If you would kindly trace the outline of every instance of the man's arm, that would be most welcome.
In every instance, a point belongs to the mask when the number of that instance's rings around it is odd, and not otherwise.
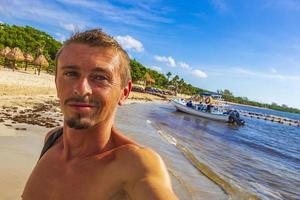
[[[137,177],[134,181],[130,183],[126,189],[131,199],[136,200],[141,200],[139,199],[148,200],[179,200],[173,192],[170,178],[167,170],[165,165],[163,161],[157,153],[148,148],[140,148],[138,154],[138,165],[136,170]]]

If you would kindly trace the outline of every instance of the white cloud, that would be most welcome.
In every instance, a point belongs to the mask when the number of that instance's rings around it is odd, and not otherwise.
[[[190,69],[190,67],[187,63],[183,62],[180,62],[179,65],[181,67],[184,69]]]
[[[57,33],[54,34],[58,37],[56,39],[61,42],[63,43],[66,39],[66,37],[62,34],[57,32]]]
[[[191,74],[195,76],[195,77],[202,78],[207,78],[207,74],[204,72],[200,70],[196,69],[194,70],[192,70]]]
[[[0,24],[4,24],[4,22],[0,21]]]
[[[68,24],[72,23],[77,25],[74,27],[83,27],[83,25],[90,26],[90,24],[86,17],[77,12],[72,12],[64,8],[57,6],[57,4],[52,2],[44,2],[32,0],[20,1],[2,0],[0,7],[0,14],[4,16],[9,19],[25,20],[24,19],[32,22],[41,23],[50,27],[52,26],[57,27],[62,27],[63,24]]]
[[[128,1],[120,3],[114,1],[104,0],[100,1],[82,0],[66,0],[46,1],[28,0],[24,1],[20,0],[0,0],[0,15],[8,19],[14,19],[30,21],[44,24],[46,26],[50,27],[52,26],[57,28],[59,26],[59,22],[68,23],[72,23],[76,25],[80,24],[90,28],[96,27],[100,25],[104,28],[105,24],[110,24],[115,27],[120,27],[120,25],[128,25],[136,27],[140,27],[151,28],[162,23],[171,23],[175,21],[167,14],[172,11],[166,8],[170,6],[162,6],[159,2],[147,1],[132,2]],[[81,12],[77,12],[79,8]]]
[[[166,15],[161,14],[165,12],[164,8],[152,2],[142,3],[133,2],[127,1],[121,3],[127,5],[131,8],[119,6],[109,1],[104,0],[100,1],[80,0],[57,0],[61,2],[61,3],[76,6],[81,8],[79,9],[85,9],[93,12],[97,15],[101,15],[101,18],[105,18],[111,21],[127,24],[135,26],[141,26],[150,27],[149,24],[154,23],[169,23],[173,21]]]
[[[272,74],[263,72],[259,72],[246,69],[242,68],[232,68],[232,72],[239,74],[244,75],[252,76],[261,78],[276,79],[292,81],[300,81],[300,75],[296,76],[292,75],[278,74],[276,69],[274,69],[276,72]]]
[[[157,66],[151,66],[149,67],[157,71],[162,72],[162,68]]]
[[[296,81],[300,81],[300,76],[285,75],[281,74],[271,74],[273,75],[267,74],[260,74],[258,75],[266,78],[277,79],[283,80]]]
[[[277,73],[277,70],[274,68],[272,68],[270,69],[272,73]]]
[[[254,75],[252,76],[256,75],[256,73],[250,70],[242,68],[233,68],[233,71],[240,74],[250,75]]]
[[[132,37],[128,35],[124,36],[116,36],[115,38],[120,44],[124,49],[130,50],[132,49],[136,51],[136,52],[140,52],[144,51],[144,49],[143,45],[139,40],[135,39]]]
[[[74,26],[76,25],[69,23],[71,24],[67,24],[61,23],[59,24],[65,29],[72,32],[75,32],[76,27]]]
[[[169,57],[163,56],[154,56],[154,59],[160,62],[164,62],[165,63],[169,66],[174,67],[176,66],[176,63],[174,59],[170,56]]]
[[[74,33],[83,29],[84,27],[81,25],[76,25],[73,23],[62,23],[61,21],[60,26],[66,30],[71,32]]]

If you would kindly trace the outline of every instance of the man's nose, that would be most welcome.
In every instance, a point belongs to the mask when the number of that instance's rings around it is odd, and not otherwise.
[[[80,79],[79,79],[74,89],[74,93],[77,95],[83,96],[90,95],[92,93],[92,89],[90,84],[88,78],[82,78]]]

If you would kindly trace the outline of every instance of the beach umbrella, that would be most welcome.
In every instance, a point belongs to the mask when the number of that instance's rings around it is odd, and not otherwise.
[[[25,64],[26,62],[25,68],[25,72],[27,69],[28,61],[30,63],[31,62],[35,59],[33,57],[30,53],[26,53],[24,54],[25,60]]]
[[[40,71],[42,66],[48,67],[49,65],[48,61],[47,60],[44,55],[40,54],[42,55],[39,55],[33,62],[33,64],[39,67],[38,70],[38,75],[40,75]],[[36,74],[36,69],[35,72]]]
[[[203,99],[200,95],[196,95],[192,97],[193,99],[193,101],[200,102],[204,101],[203,100]]]
[[[12,50],[8,47],[6,47],[0,50],[0,56],[5,57],[7,57],[7,54]]]
[[[146,86],[149,82],[149,84],[154,84],[155,82],[155,81],[150,75],[147,71],[145,75],[146,81]]]
[[[0,50],[0,56],[5,58],[4,63],[4,68],[6,64],[7,66],[7,57],[8,53],[12,50],[8,47],[6,47]]]
[[[15,62],[18,61],[22,61],[24,60],[24,56],[21,50],[17,47],[13,48],[7,55],[7,57],[13,61],[13,72],[15,68]]]

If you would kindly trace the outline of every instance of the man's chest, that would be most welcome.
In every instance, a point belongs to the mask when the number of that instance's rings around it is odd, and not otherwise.
[[[124,184],[122,169],[116,170],[113,162],[102,163],[89,161],[72,166],[67,166],[57,162],[53,162],[49,161],[45,162],[40,162],[36,167],[32,173],[28,181],[24,191],[24,200],[29,199],[33,200],[36,199],[58,199],[56,200],[65,199],[86,199],[90,200],[97,199],[110,199],[114,196],[122,196],[122,192]]]

